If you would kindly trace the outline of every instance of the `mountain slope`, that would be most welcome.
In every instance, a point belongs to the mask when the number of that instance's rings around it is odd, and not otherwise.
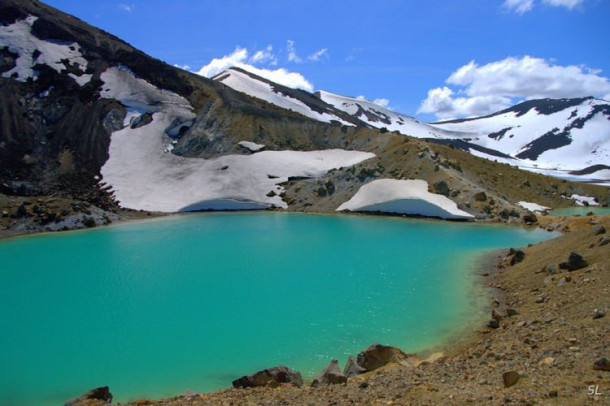
[[[397,131],[404,135],[408,135],[419,138],[439,138],[443,139],[454,138],[463,138],[464,135],[456,132],[440,129],[422,122],[412,117],[395,112],[391,110],[368,101],[339,95],[325,91],[319,91],[314,94],[322,100],[340,110],[376,128],[384,128],[390,131]]]
[[[235,68],[210,80],[168,65],[146,55],[117,38],[34,0],[0,0],[0,127],[0,185],[2,194],[47,196],[61,194],[82,198],[95,191],[97,196],[113,197],[122,207],[141,210],[174,211],[221,209],[285,208],[292,210],[334,211],[370,182],[383,179],[417,179],[427,182],[430,193],[441,194],[457,204],[458,209],[481,218],[515,219],[522,210],[516,203],[526,200],[550,207],[570,203],[560,196],[587,195],[603,201],[608,199],[606,189],[568,183],[554,186],[552,180],[507,169],[505,165],[484,161],[456,149],[382,131],[308,93],[283,87]],[[489,173],[510,172],[511,183],[533,185],[524,190],[487,177]],[[437,130],[436,135],[464,142],[460,134]],[[428,129],[433,128],[413,120],[407,124]],[[427,193],[416,194],[434,202]],[[484,191],[485,200],[474,199]],[[390,201],[378,207],[393,207]]]
[[[527,101],[500,112],[485,117],[436,123],[435,126],[447,130],[464,132],[472,134],[472,142],[485,147],[501,151],[526,163],[540,168],[577,171],[596,165],[610,165],[610,102],[591,98],[555,100],[549,99]]]
[[[285,109],[294,111],[307,117],[323,122],[337,122],[348,125],[362,125],[362,123],[340,110],[336,109],[313,96],[312,94],[302,90],[289,88],[273,82],[239,68],[233,67],[221,73],[213,78],[214,81],[220,82],[238,91],[268,102]]]

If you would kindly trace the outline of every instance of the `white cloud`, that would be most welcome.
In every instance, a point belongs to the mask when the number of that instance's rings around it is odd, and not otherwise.
[[[372,100],[374,101],[370,101],[363,95],[359,95],[355,97],[357,100],[368,101],[381,107],[391,109],[389,106],[389,99],[383,98],[379,98]]]
[[[300,57],[296,54],[295,43],[295,41],[291,40],[287,40],[288,61],[291,62],[297,63],[301,63],[302,61]]]
[[[201,75],[209,78],[214,76],[231,67],[236,66],[240,64],[244,64],[247,60],[248,56],[248,52],[246,48],[237,47],[233,53],[225,56],[221,58],[215,58],[207,65],[201,68],[197,73]]]
[[[127,12],[131,12],[134,11],[135,7],[135,4],[128,4],[120,3],[119,5],[118,3],[118,8],[122,10]]]
[[[188,65],[173,64],[173,66],[187,71],[191,71],[191,67]]]
[[[525,99],[547,98],[568,98],[588,96],[600,96],[610,93],[610,79],[598,75],[601,71],[582,66],[563,66],[555,65],[544,59],[526,56],[521,58],[512,57],[480,66],[474,61],[459,68],[449,76],[445,83],[456,86],[458,98],[453,90],[447,86],[430,90],[427,97],[420,106],[418,113],[433,113],[442,119],[489,114]]]
[[[324,48],[317,51],[311,55],[307,57],[308,60],[313,62],[317,62],[321,60],[323,58],[328,60],[329,56],[327,48]]]
[[[207,65],[201,68],[197,73],[200,75],[210,78],[218,74],[231,67],[238,67],[274,82],[293,88],[297,88],[312,92],[314,88],[312,84],[304,77],[300,74],[295,72],[290,72],[283,68],[271,70],[254,66],[251,64],[258,62],[272,61],[272,59],[266,56],[265,52],[271,54],[271,50],[269,46],[260,56],[258,51],[250,58],[248,58],[248,49],[237,47],[234,52],[221,58],[215,58]]]
[[[532,10],[533,6],[533,0],[505,0],[503,4],[504,8],[510,11],[514,11],[520,14],[523,14],[527,12]]]
[[[504,0],[503,4],[503,8],[509,11],[513,11],[519,14],[523,14],[532,10],[534,6],[534,0]],[[556,7],[564,7],[571,10],[583,4],[585,0],[541,0],[544,5]]]
[[[564,7],[570,9],[570,10],[580,5],[585,1],[583,0],[542,0],[544,4],[557,7]]]
[[[250,59],[250,63],[268,63],[272,65],[277,65],[277,59],[273,53],[273,49],[271,45],[267,45],[266,49],[257,51]]]

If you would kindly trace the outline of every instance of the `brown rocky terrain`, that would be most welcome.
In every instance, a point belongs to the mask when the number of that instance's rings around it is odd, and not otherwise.
[[[135,400],[126,405],[340,405],[381,404],[387,405],[542,404],[570,405],[607,404],[610,400],[610,318],[607,314],[610,308],[610,215],[578,217],[540,217],[540,226],[564,231],[563,237],[519,249],[508,250],[493,258],[494,264],[480,269],[482,283],[493,287],[495,297],[489,305],[490,321],[456,342],[463,343],[446,349],[444,355],[433,354],[426,360],[402,353],[396,349],[379,365],[374,357],[375,367],[393,361],[374,370],[351,378],[344,383],[297,387],[292,384],[271,383],[263,387],[227,389],[204,395],[189,391],[174,398],[154,401],[146,399]],[[78,404],[103,404],[93,399]],[[361,365],[371,364],[359,356],[358,361]],[[578,255],[584,262],[575,260]]]

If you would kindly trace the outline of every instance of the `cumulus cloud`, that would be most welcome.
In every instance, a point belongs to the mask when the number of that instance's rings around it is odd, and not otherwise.
[[[480,66],[474,61],[462,66],[450,75],[446,83],[457,88],[457,92],[446,86],[430,90],[427,97],[420,106],[418,113],[434,113],[440,119],[484,115],[500,110],[525,99],[548,98],[568,98],[588,96],[602,96],[610,93],[610,80],[600,75],[601,71],[591,69],[585,66],[563,66],[555,65],[544,59],[526,56],[521,58],[512,57]]]
[[[356,96],[356,100],[368,101],[381,107],[387,108],[390,109],[389,104],[389,99],[383,98],[379,98],[372,100],[374,101],[370,101],[363,95],[360,95]]]
[[[267,62],[273,65],[277,65],[277,59],[273,53],[273,49],[271,45],[267,45],[266,49],[257,51],[255,53],[250,59],[250,63],[263,63]]]
[[[215,58],[207,65],[201,68],[197,73],[203,76],[210,78],[218,74],[231,67],[238,67],[274,82],[281,84],[288,87],[301,89],[312,92],[314,88],[312,84],[304,77],[300,74],[295,72],[290,72],[283,68],[275,69],[269,69],[257,67],[251,64],[256,63],[268,62],[273,65],[276,60],[272,53],[272,48],[268,47],[263,51],[257,51],[250,59],[248,50],[245,48],[237,47],[234,52],[221,58]]]
[[[507,10],[516,12],[520,14],[523,14],[533,9],[533,0],[504,0],[503,7]]]

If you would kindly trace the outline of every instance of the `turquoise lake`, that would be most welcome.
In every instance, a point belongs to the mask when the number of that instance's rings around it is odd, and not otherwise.
[[[597,215],[610,214],[610,207],[588,206],[581,206],[577,207],[560,208],[549,211],[549,215],[554,216],[567,216],[578,215],[585,216],[587,213],[592,212]]]
[[[312,378],[334,357],[343,365],[348,357],[376,342],[397,346],[410,353],[444,345],[488,317],[488,293],[473,269],[484,251],[538,242],[558,235],[536,229],[371,216],[319,215],[256,212],[250,213],[189,214],[77,232],[47,234],[0,241],[0,405],[57,405],[96,386],[108,385],[116,401],[175,396],[188,389],[203,392],[231,386],[232,380],[260,369],[283,364]]]

